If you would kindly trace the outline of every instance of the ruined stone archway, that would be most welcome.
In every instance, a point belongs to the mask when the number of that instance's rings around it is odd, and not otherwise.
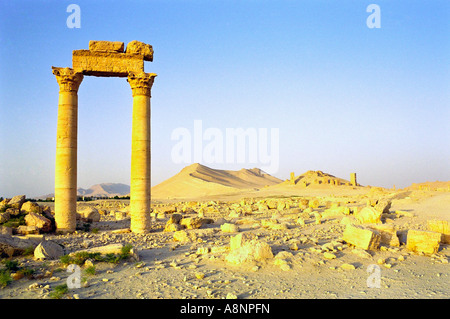
[[[78,90],[84,76],[117,77],[126,77],[132,91],[133,102],[132,119],[132,140],[130,198],[131,230],[138,233],[148,232],[150,225],[150,177],[151,173],[150,134],[150,106],[151,90],[156,74],[144,72],[144,61],[153,61],[153,46],[137,41],[131,41],[124,50],[124,42],[96,41],[89,41],[89,50],[74,50],[72,58],[72,68],[51,67],[60,87],[58,107],[56,157],[55,168],[55,218],[58,232],[73,232],[76,228],[77,170]]]

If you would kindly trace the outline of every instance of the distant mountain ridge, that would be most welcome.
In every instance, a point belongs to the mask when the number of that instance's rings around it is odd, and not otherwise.
[[[130,194],[130,186],[125,184],[119,183],[102,183],[91,186],[89,189],[78,188],[77,191],[78,196],[86,196],[103,197],[124,196]]]
[[[121,196],[125,196],[130,194],[130,186],[125,184],[119,183],[102,183],[94,185],[87,189],[81,188],[77,188],[77,196],[100,197],[108,197]],[[54,193],[50,193],[52,194],[43,195],[35,198],[39,199],[43,199],[50,198],[54,197]]]

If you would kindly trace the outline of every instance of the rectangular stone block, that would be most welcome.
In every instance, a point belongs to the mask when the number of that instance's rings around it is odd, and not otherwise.
[[[437,252],[439,248],[439,245],[441,241],[442,234],[437,232],[426,231],[414,230],[409,230],[407,236],[407,249],[412,250],[410,251],[418,252],[426,254],[433,254]]]
[[[429,231],[437,232],[442,234],[442,240],[441,238],[442,243],[446,244],[450,244],[450,230],[449,226],[448,221],[440,220],[430,220],[428,221],[427,222],[427,226]]]
[[[382,244],[391,246],[396,247],[400,246],[400,242],[398,237],[397,235],[397,231],[394,225],[388,224],[377,224],[375,225],[371,225],[367,228],[372,229],[376,231],[380,234],[381,238],[380,243]]]
[[[378,249],[380,242],[381,238],[380,234],[376,231],[370,230],[360,226],[356,226],[351,224],[348,224],[343,234],[342,239],[349,244],[361,249],[368,250],[373,250]]]
[[[72,59],[73,67],[72,67],[75,71],[83,73],[85,75],[89,75],[103,77],[127,77],[130,72],[141,73],[139,72],[144,72],[144,60],[142,55],[111,52],[100,52],[85,50],[74,50]]]
[[[113,41],[100,41],[93,40],[89,41],[89,50],[91,51],[104,52],[112,52],[123,53],[124,51],[124,44],[123,42]]]

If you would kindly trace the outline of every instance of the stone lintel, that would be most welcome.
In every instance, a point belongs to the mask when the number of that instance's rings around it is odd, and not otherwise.
[[[102,52],[86,50],[74,50],[72,59],[73,69],[85,75],[89,75],[103,77],[127,77],[132,72],[139,73],[144,72],[144,56],[140,54],[123,53],[113,52]]]

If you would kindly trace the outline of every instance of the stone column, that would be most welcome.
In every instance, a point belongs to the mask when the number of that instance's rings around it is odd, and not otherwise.
[[[295,174],[296,173],[292,172],[290,174],[290,184],[295,185]]]
[[[144,233],[150,231],[150,224],[151,178],[150,130],[150,104],[151,90],[156,74],[141,72],[143,73],[130,73],[127,80],[131,86],[133,99],[132,124],[132,141],[131,164],[131,176],[130,195],[131,231],[138,233]]]
[[[350,182],[352,186],[357,186],[357,184],[356,173],[351,173],[350,176]]]
[[[70,68],[60,68],[52,67],[54,76],[55,75],[60,88],[59,95],[57,125],[56,157],[55,168],[55,218],[57,231],[62,232],[73,232],[76,228],[76,210],[77,188],[77,133],[78,111],[78,98],[77,94],[79,86],[83,79],[83,75]]]

